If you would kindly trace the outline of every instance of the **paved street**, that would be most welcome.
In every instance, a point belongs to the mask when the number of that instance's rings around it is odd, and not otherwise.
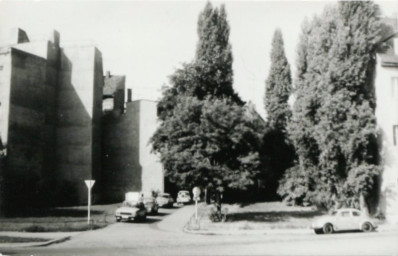
[[[396,242],[398,231],[386,231],[371,233],[349,233],[318,236],[310,233],[296,234],[242,235],[237,236],[227,235],[222,236],[186,234],[182,230],[183,226],[193,211],[193,206],[186,206],[180,209],[162,209],[158,216],[149,216],[147,223],[116,223],[104,229],[79,233],[69,241],[47,247],[4,249],[0,252],[4,255],[137,255],[398,255],[398,246]]]

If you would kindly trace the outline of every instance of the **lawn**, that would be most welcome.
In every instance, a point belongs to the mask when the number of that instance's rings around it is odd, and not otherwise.
[[[281,202],[267,202],[263,203],[257,203],[245,206],[223,204],[222,208],[227,214],[224,222],[211,222],[209,216],[214,208],[214,206],[202,204],[199,209],[198,215],[199,223],[191,220],[188,226],[188,229],[197,230],[218,231],[216,230],[255,230],[278,229],[293,229],[310,228],[313,219],[326,213],[311,207],[306,207],[288,206]]]
[[[9,218],[0,218],[0,231],[38,232],[66,232],[81,231],[102,228],[110,224],[115,222],[114,215],[114,210],[121,204],[111,204],[107,205],[95,205],[91,207],[91,222],[89,226],[87,223],[87,206],[63,207],[44,209],[38,209],[23,213],[21,215]]]

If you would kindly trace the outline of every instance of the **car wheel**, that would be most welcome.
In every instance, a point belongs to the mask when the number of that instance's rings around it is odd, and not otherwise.
[[[323,230],[321,229],[314,229],[315,234],[323,234]]]
[[[117,218],[116,217],[116,222],[120,222],[122,220]]]
[[[328,223],[324,225],[323,229],[323,233],[326,234],[330,234],[334,232],[332,224]]]
[[[367,222],[366,222],[362,224],[361,230],[364,232],[369,232],[373,231],[374,228],[373,227],[371,223]]]

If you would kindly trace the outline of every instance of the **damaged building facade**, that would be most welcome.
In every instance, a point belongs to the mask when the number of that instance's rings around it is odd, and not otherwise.
[[[126,104],[125,99],[125,77],[121,76],[103,75],[102,53],[91,43],[80,43],[60,44],[60,34],[55,31],[45,38],[30,38],[22,29],[15,29],[10,32],[9,40],[0,47],[0,148],[1,152],[0,187],[0,211],[17,211],[28,206],[82,204],[87,203],[87,189],[84,183],[85,179],[95,179],[96,183],[93,189],[93,201],[122,201],[126,192],[148,189],[163,191],[163,172],[158,158],[151,153],[148,143],[151,129],[156,129],[156,102],[148,101],[131,101],[131,90]]]

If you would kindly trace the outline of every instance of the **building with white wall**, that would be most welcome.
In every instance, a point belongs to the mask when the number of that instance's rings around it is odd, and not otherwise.
[[[383,172],[381,176],[381,186],[380,209],[385,215],[388,222],[393,223],[398,223],[398,38],[397,19],[387,19],[387,23],[393,27],[395,32],[384,39],[389,42],[391,46],[388,50],[377,55],[377,60],[375,84],[376,98],[376,115],[379,129],[381,133],[381,155],[383,167]]]

